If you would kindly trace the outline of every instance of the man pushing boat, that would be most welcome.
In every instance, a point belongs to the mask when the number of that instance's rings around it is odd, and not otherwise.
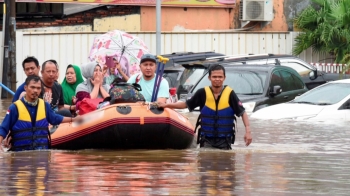
[[[245,134],[244,139],[246,147],[252,142],[252,138],[250,128],[248,116],[241,102],[233,90],[229,86],[223,85],[225,78],[225,70],[223,66],[217,64],[210,67],[208,79],[211,81],[211,86],[199,89],[192,97],[185,102],[167,103],[159,102],[158,107],[166,108],[181,109],[187,108],[192,112],[196,107],[200,107],[200,116],[198,117],[197,126],[200,125],[197,143],[202,147],[212,147],[222,149],[231,149],[231,144],[233,144],[235,140],[235,129],[234,131],[235,116],[241,117],[245,126]]]

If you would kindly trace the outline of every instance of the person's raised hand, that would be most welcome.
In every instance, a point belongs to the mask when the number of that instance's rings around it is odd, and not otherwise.
[[[104,75],[107,73],[108,67],[109,66],[105,65],[103,67],[103,72],[102,70],[103,74]]]
[[[120,72],[121,70],[121,66],[118,62],[115,64],[115,68]]]
[[[101,72],[95,72],[94,74],[94,78],[90,78],[91,83],[95,86],[101,86],[103,81],[103,77]]]

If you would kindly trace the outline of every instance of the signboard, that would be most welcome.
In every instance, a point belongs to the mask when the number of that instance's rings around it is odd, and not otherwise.
[[[79,3],[100,4],[104,4],[123,5],[146,6],[155,6],[157,0],[16,0],[16,2],[22,2],[45,3]],[[183,7],[221,7],[225,8],[234,7],[236,3],[236,0],[162,0],[162,6]],[[3,0],[0,1],[3,2]]]

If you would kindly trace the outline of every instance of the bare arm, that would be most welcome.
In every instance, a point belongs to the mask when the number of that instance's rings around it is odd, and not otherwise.
[[[172,103],[167,103],[159,102],[158,105],[159,107],[164,108],[178,109],[182,109],[187,108],[186,102],[178,101],[180,102]]]
[[[244,140],[246,144],[246,146],[249,146],[252,141],[251,133],[250,129],[250,125],[247,113],[245,111],[242,116],[242,118],[245,128],[246,134],[245,132]]]
[[[58,105],[58,110],[64,109],[65,108],[64,105]]]
[[[109,93],[105,90],[103,86],[101,85],[99,88],[100,91],[103,98],[109,97]]]
[[[129,77],[123,72],[121,68],[118,68],[118,72],[122,75],[124,81],[128,81],[129,79]]]
[[[157,97],[157,102],[160,103],[166,103],[167,98],[165,98],[159,97],[158,99]]]
[[[2,143],[3,142],[3,138],[4,137],[0,136],[0,152],[4,151],[3,150]]]
[[[97,98],[98,97],[99,89],[100,87],[98,85],[94,85],[93,89],[90,94],[90,98],[93,99]]]
[[[69,105],[65,104],[64,107],[66,109],[70,110],[71,111],[75,111],[76,110],[76,106],[74,105]]]

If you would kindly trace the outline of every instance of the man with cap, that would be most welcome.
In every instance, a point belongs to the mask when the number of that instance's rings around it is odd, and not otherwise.
[[[147,102],[151,102],[152,95],[154,88],[155,79],[156,73],[155,75],[156,67],[156,57],[153,55],[149,54],[145,54],[141,57],[140,68],[141,72],[140,74],[136,74],[130,77],[128,81],[128,83],[136,83],[140,85],[142,89],[141,92]],[[169,85],[167,81],[168,80],[162,79],[160,84],[158,93],[157,98],[157,102],[160,102],[165,103],[167,99],[168,97],[169,99]]]

